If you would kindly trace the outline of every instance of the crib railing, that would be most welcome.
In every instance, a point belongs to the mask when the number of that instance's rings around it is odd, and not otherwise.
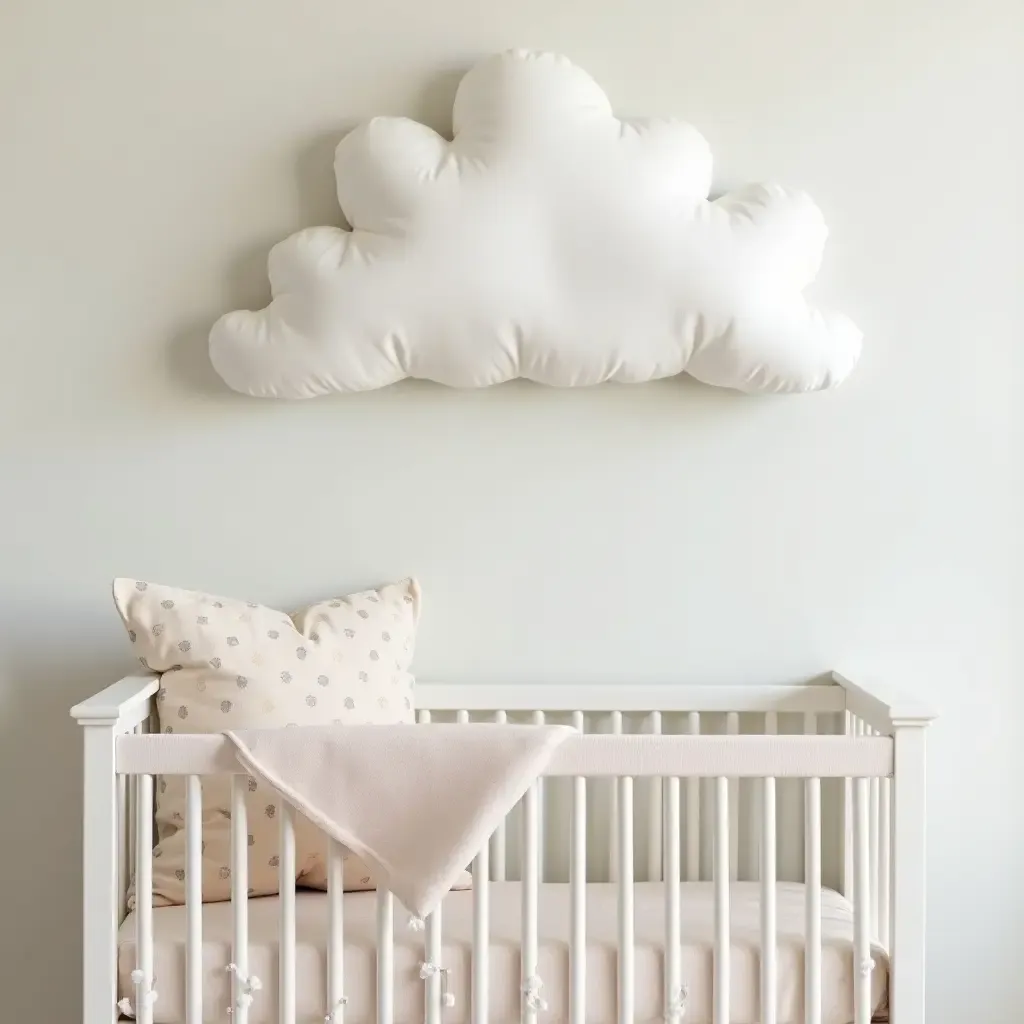
[[[521,893],[521,1020],[537,1024],[545,1006],[538,984],[538,896],[547,848],[544,806],[547,787],[567,785],[570,793],[568,873],[570,908],[568,1019],[574,1024],[586,1022],[588,810],[599,787],[607,787],[608,874],[617,886],[617,1023],[634,1024],[635,786],[648,788],[646,875],[665,882],[663,1017],[678,1023],[685,1011],[685,987],[680,968],[680,880],[700,877],[702,820],[711,816],[710,874],[714,890],[713,1021],[730,1024],[730,882],[739,877],[740,779],[756,796],[746,814],[748,839],[755,835],[760,883],[760,1024],[775,1024],[778,984],[776,900],[779,780],[797,780],[802,787],[805,915],[804,1020],[810,1024],[822,1022],[822,780],[842,780],[843,886],[854,906],[854,1024],[868,1024],[872,1010],[872,937],[890,951],[890,1016],[895,1024],[923,1024],[924,726],[931,717],[923,709],[894,703],[842,679],[828,687],[648,688],[422,687],[422,724],[439,718],[544,721],[566,715],[582,734],[564,743],[518,810]],[[202,1024],[201,775],[232,774],[232,1021],[245,1024],[259,982],[249,974],[245,777],[228,741],[217,735],[164,735],[139,732],[156,686],[152,680],[126,680],[74,710],[86,731],[85,940],[85,1024],[110,1021],[116,1014],[116,928],[122,901],[117,887],[119,779],[135,794],[132,821],[137,896],[134,1012],[141,1024],[153,1021],[152,806],[154,775],[187,776],[186,942],[186,1023]],[[489,886],[508,875],[509,829],[503,824],[473,862],[472,1024],[489,1022]],[[278,1021],[295,1024],[295,809],[281,799],[277,815],[280,829]],[[327,1021],[344,1024],[345,1012],[342,850],[332,842],[328,857]],[[394,1024],[394,900],[386,889],[377,890],[377,1024]],[[441,957],[444,903],[425,922],[423,964],[426,1024],[441,1024],[447,984]],[[779,715],[802,714],[805,734],[779,734]],[[740,715],[763,716],[761,734],[740,733]],[[705,735],[700,719],[725,714],[724,733]],[[584,732],[585,726],[604,719],[605,733]],[[640,714],[643,731],[623,731]],[[843,732],[831,732],[838,715]],[[819,719],[830,731],[818,734]]]

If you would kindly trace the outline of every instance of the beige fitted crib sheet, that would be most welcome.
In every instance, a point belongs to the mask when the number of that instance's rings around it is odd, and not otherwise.
[[[490,1024],[517,1024],[520,1018],[520,884],[511,882],[490,885]],[[685,1024],[710,1024],[712,1001],[713,891],[711,883],[684,883],[681,887],[682,978],[689,991]],[[591,882],[587,887],[587,1024],[614,1024],[616,1017],[616,886]],[[375,893],[348,893],[344,899],[344,983],[346,1024],[375,1024],[375,946],[376,924]],[[759,1019],[759,887],[756,882],[731,885],[731,1024],[755,1024]],[[853,1015],[853,916],[850,902],[828,889],[822,893],[822,962],[823,1024],[848,1024]],[[544,883],[539,898],[539,972],[549,1009],[540,1016],[542,1024],[567,1020],[569,996],[569,886],[563,883]],[[649,882],[635,885],[635,1007],[637,1024],[662,1020],[664,886]],[[296,983],[298,1024],[322,1023],[325,1017],[327,898],[323,893],[299,892],[296,902]],[[804,886],[784,883],[778,886],[778,1024],[803,1022]],[[155,1024],[178,1024],[185,1019],[185,907],[154,909]],[[469,1024],[473,892],[452,892],[443,903],[443,967],[449,968],[455,1006],[444,1011],[444,1024]],[[278,897],[265,897],[249,901],[249,967],[263,982],[249,1013],[250,1024],[270,1024],[277,1019]],[[229,902],[203,906],[203,1002],[205,1021],[228,1021],[232,920]],[[408,929],[406,912],[396,902],[394,1024],[420,1024],[424,1018],[424,982],[418,977],[425,933]],[[135,997],[129,975],[135,966],[134,913],[123,922],[119,935],[119,996]],[[873,946],[872,997],[875,1010],[884,1010],[888,970],[886,952]]]

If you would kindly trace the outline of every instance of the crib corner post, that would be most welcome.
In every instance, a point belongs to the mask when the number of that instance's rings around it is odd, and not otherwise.
[[[891,1017],[893,1024],[925,1024],[926,796],[926,758],[925,735],[928,720],[911,718],[894,722],[893,837],[892,937]]]
[[[118,857],[117,837],[118,813],[115,762],[115,743],[117,720],[92,720],[82,721],[84,743],[83,872],[83,1024],[109,1024],[117,1019],[117,933],[119,902],[117,871]]]

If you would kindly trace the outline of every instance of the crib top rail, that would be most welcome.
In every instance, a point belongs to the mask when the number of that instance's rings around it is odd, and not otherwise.
[[[417,682],[416,705],[435,711],[485,711],[501,709],[508,712],[541,711],[548,713],[566,713],[578,710],[594,713],[609,712],[635,713],[652,712],[744,713],[789,712],[835,713],[845,710],[845,695],[842,687],[828,682],[792,685],[732,685],[710,686],[660,684],[512,684],[484,685]]]
[[[883,777],[893,774],[893,740],[887,736],[749,735],[705,736],[629,734],[611,735],[588,734],[570,737],[555,751],[543,774],[549,776],[626,777]],[[225,736],[192,734],[121,735],[116,741],[115,770],[120,774],[206,775],[246,773],[239,761],[234,746]]]
[[[874,683],[854,682],[838,672],[822,680],[792,685],[740,685],[706,686],[656,684],[533,684],[417,683],[417,705],[436,712],[479,712],[488,711],[560,713],[583,711],[590,713],[788,713],[823,714],[848,712],[867,724],[873,731],[890,737],[896,727],[927,725],[936,715],[920,701]],[[124,677],[71,709],[71,716],[83,725],[113,726],[116,732],[127,732],[148,718],[152,699],[160,686],[158,675]]]

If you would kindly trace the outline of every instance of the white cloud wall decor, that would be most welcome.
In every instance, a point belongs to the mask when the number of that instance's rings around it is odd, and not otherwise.
[[[375,117],[341,140],[335,162],[339,203],[351,228],[306,228],[274,247],[268,261],[273,300],[263,311],[235,311],[220,318],[210,334],[210,355],[216,371],[234,390],[257,397],[299,398],[380,388],[410,376],[457,387],[481,387],[521,377],[556,386],[647,381],[686,372],[704,383],[750,392],[806,392],[834,387],[847,377],[860,355],[861,333],[845,316],[810,308],[801,294],[817,273],[827,233],[821,213],[806,195],[769,184],[749,187],[710,201],[711,153],[697,130],[676,120],[617,120],[606,95],[587,74],[561,56],[514,51],[484,60],[464,77],[455,96],[453,142],[411,119]]]

